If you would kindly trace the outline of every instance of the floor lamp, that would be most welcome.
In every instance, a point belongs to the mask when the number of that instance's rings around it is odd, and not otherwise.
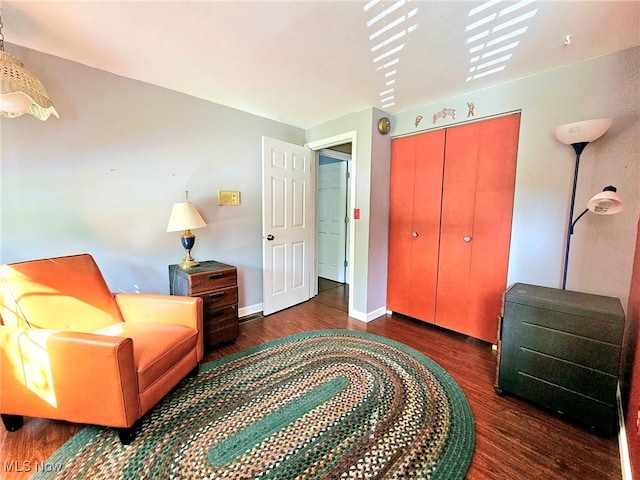
[[[603,191],[592,198],[587,204],[587,208],[573,221],[575,203],[575,199],[579,167],[581,153],[588,144],[596,140],[605,134],[611,125],[612,119],[595,119],[572,123],[557,127],[554,132],[557,139],[561,142],[572,146],[576,154],[573,183],[566,239],[562,288],[566,290],[566,284],[571,238],[575,225],[580,218],[589,211],[600,214],[610,215],[620,212],[623,207],[621,198],[617,195],[616,188],[612,186],[605,187]]]

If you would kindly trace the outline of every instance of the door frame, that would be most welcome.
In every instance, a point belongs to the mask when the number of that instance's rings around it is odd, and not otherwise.
[[[352,144],[351,164],[350,174],[351,186],[349,194],[349,203],[351,211],[356,204],[357,162],[357,134],[355,130],[347,132],[307,143],[305,146],[315,152],[316,159],[315,162],[318,163],[320,150],[338,145],[348,143]],[[316,216],[318,184],[317,169],[314,169],[312,173],[312,182],[315,186],[315,195],[313,198],[313,203],[308,214],[313,215],[312,226],[312,236],[311,240],[313,247],[314,256],[311,267],[311,272],[313,281],[312,286],[312,295],[318,295],[317,264],[318,259],[316,239],[317,235],[317,220]],[[355,225],[350,211],[349,213],[350,220],[348,226],[349,248],[349,256],[348,260],[349,264],[348,279],[349,290],[348,315],[352,317],[354,295],[351,293],[357,289],[357,280],[354,275]]]

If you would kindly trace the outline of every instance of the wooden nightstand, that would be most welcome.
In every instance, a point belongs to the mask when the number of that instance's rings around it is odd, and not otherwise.
[[[199,266],[186,270],[182,270],[176,265],[169,265],[170,293],[174,295],[201,297],[203,301],[203,335],[205,348],[227,342],[235,340],[239,334],[237,271],[236,267],[215,261],[203,261]]]

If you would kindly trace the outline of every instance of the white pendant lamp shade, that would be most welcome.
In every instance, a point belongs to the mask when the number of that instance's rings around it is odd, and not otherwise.
[[[166,232],[184,231],[204,227],[207,225],[195,207],[193,203],[186,201],[185,202],[175,203],[172,208]]]
[[[40,120],[46,120],[50,115],[59,116],[41,82],[30,72],[24,68],[22,61],[0,49],[0,115],[10,118],[17,117],[27,113],[32,115]]]
[[[621,197],[616,192],[615,187],[606,187],[603,191],[597,194],[590,199],[587,204],[587,208],[594,213],[605,215],[617,214],[623,210],[623,203]]]
[[[578,143],[587,143],[592,142],[599,138],[607,132],[612,123],[612,119],[595,119],[571,123],[559,126],[555,129],[554,133],[557,139],[561,142],[570,145]]]
[[[0,111],[2,111],[5,116],[18,115],[27,111],[32,102],[28,96],[21,92],[13,92],[15,93],[0,94]]]

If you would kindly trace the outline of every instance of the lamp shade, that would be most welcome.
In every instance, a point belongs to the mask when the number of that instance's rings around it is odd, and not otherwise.
[[[599,138],[606,133],[612,123],[612,119],[595,119],[571,123],[559,126],[555,129],[554,133],[557,139],[561,142],[570,145],[578,143],[589,143]]]
[[[186,201],[185,202],[175,203],[172,208],[166,232],[182,231],[199,228],[203,227],[207,225],[197,210],[192,202]]]
[[[612,186],[608,186],[601,192],[592,197],[587,203],[587,208],[591,211],[598,214],[607,215],[616,214],[623,210],[623,203],[621,197],[616,192],[616,188]]]
[[[45,120],[52,114],[57,117],[59,116],[41,82],[23,66],[23,62],[14,56],[0,50],[0,115],[10,118],[17,117],[27,113],[32,115],[40,120]]]

